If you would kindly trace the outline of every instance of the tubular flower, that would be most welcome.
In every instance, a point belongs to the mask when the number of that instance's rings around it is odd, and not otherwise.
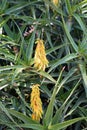
[[[59,1],[60,0],[52,0],[53,3],[56,7],[58,5]]]
[[[34,86],[33,84],[31,95],[31,100],[30,98],[31,103],[31,107],[33,112],[32,115],[32,119],[35,120],[40,121],[40,118],[42,118],[43,111],[42,108],[42,103],[40,97],[40,92],[39,87],[40,85],[39,84],[35,84]]]
[[[44,45],[44,41],[40,39],[37,39],[35,43],[37,44],[35,52],[34,61],[34,66],[38,71],[41,70],[45,71],[45,69],[48,65],[49,62],[48,61],[46,57],[46,54]]]

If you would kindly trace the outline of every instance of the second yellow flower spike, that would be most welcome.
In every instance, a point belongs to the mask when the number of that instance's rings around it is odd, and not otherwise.
[[[41,85],[37,84],[36,84],[32,86],[31,99],[30,98],[32,111],[33,112],[32,117],[33,120],[40,121],[40,120],[42,117],[43,112],[42,107],[42,103],[40,97],[40,93],[39,86]]]

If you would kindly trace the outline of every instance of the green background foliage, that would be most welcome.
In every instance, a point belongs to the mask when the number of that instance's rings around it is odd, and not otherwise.
[[[52,1],[48,0],[1,0],[0,3],[0,128],[8,130],[68,130],[86,130],[87,128],[87,66],[87,20],[87,0],[59,0],[58,6],[55,6]],[[40,123],[32,120],[31,117],[32,111],[30,107],[30,100],[31,86],[36,83],[40,83],[41,98],[43,105],[43,109],[44,113]],[[49,61],[49,65],[46,69],[46,71],[39,71],[35,70],[33,66],[34,62],[35,46],[36,48],[35,42],[37,38],[41,38],[45,41],[46,55]],[[41,79],[39,75],[43,75]]]

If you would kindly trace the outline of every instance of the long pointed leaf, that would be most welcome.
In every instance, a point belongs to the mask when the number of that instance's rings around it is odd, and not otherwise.
[[[25,115],[21,113],[14,110],[8,109],[8,112],[12,115],[16,117],[22,121],[29,124],[33,124],[36,123],[34,124],[38,123],[32,120],[32,119]]]
[[[65,128],[81,120],[86,119],[86,117],[83,117],[79,118],[71,119],[71,120],[60,123],[57,124],[52,126],[49,126],[49,130],[60,130]]]
[[[74,41],[71,35],[70,34],[66,24],[63,17],[62,18],[65,31],[66,34],[73,48],[77,53],[78,51],[78,47]]]
[[[75,53],[73,53],[68,55],[67,55],[64,57],[60,59],[59,59],[53,63],[51,63],[51,67],[52,66],[49,70],[50,73],[54,68],[55,68],[60,65],[65,63],[73,59],[78,57],[79,56]]]

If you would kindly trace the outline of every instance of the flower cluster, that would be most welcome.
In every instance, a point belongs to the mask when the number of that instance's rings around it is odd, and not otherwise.
[[[43,112],[42,107],[42,103],[40,97],[40,91],[39,86],[41,85],[38,84],[36,84],[32,86],[31,99],[30,97],[31,106],[30,104],[33,114],[32,112],[32,116],[31,116],[33,120],[35,120],[40,121],[40,120],[42,117]],[[41,70],[45,71],[45,69],[48,65],[49,62],[48,61],[46,57],[45,46],[44,45],[44,41],[41,39],[37,39],[35,43],[37,44],[36,47],[34,59],[34,68],[38,70],[38,71]]]
[[[40,39],[37,39],[35,43],[37,44],[35,52],[34,62],[34,66],[38,71],[41,70],[45,71],[45,69],[48,65],[49,62],[48,61],[46,57],[46,54],[44,45],[44,41]]]
[[[55,6],[57,6],[59,2],[59,0],[54,0],[52,1]]]
[[[31,99],[30,98],[31,103],[31,107],[33,112],[32,115],[32,119],[37,121],[41,121],[40,120],[42,117],[43,112],[42,107],[42,103],[40,97],[40,93],[39,86],[41,85],[38,84],[36,84],[32,86]]]

